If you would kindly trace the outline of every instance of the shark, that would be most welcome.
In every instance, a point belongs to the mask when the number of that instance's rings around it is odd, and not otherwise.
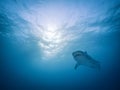
[[[100,62],[95,60],[96,59],[94,59],[89,55],[88,54],[85,50],[85,52],[83,51],[76,51],[72,53],[73,57],[77,63],[76,63],[74,68],[75,70],[81,65],[82,65],[92,68],[99,70],[100,70]]]

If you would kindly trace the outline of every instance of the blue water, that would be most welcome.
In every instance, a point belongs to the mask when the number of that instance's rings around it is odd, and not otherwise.
[[[0,90],[54,90],[52,89],[59,90],[120,90],[120,55],[119,57],[120,49],[119,51],[120,43],[120,0],[100,0],[102,1],[94,0],[35,0],[1,0],[0,3]],[[78,50],[87,51],[88,54],[96,60],[100,62],[101,67],[100,71],[84,66],[83,65],[79,66],[77,70],[74,69],[76,62],[73,57],[72,53]]]

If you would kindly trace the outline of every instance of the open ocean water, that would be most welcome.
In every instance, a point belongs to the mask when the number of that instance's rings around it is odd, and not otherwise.
[[[0,90],[120,90],[120,0],[0,0]],[[85,51],[94,59],[100,62],[101,67],[99,71],[93,68],[88,67],[84,65],[80,65],[76,70],[74,69],[76,62],[73,57],[72,53],[79,50],[81,51]]]

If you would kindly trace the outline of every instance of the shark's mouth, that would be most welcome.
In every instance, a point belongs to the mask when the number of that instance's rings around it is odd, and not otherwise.
[[[77,52],[73,52],[72,55],[75,57],[83,55],[84,52],[80,51],[75,51]]]
[[[75,57],[83,55],[81,54],[77,54],[75,55],[73,56]]]

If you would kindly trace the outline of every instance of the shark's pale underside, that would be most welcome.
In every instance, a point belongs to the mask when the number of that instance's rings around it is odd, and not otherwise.
[[[72,54],[74,58],[77,63],[76,62],[75,69],[79,68],[77,67],[81,65],[87,66],[91,68],[98,69],[99,71],[100,67],[100,63],[92,58],[92,57],[87,54],[87,52],[80,51],[76,51],[72,53]]]

